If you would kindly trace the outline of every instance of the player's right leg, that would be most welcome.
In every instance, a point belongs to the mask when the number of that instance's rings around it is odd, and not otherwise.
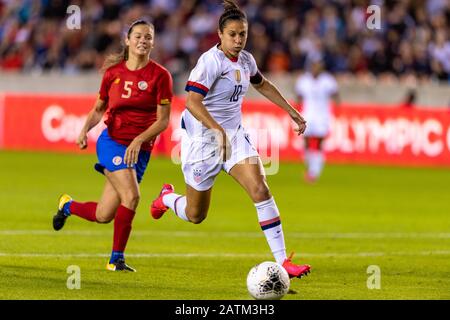
[[[188,185],[186,185],[186,195],[181,195],[175,193],[172,185],[164,184],[159,196],[152,202],[151,209],[152,218],[159,219],[170,207],[179,218],[195,224],[201,223],[206,218],[210,203],[212,188],[204,191],[199,191]]]
[[[151,214],[154,219],[160,219],[163,215],[163,214],[170,208],[164,204],[163,197],[166,195],[174,193],[174,186],[171,184],[163,184],[162,188],[158,196],[155,200],[153,200],[151,204],[150,209]],[[175,194],[177,196],[177,200],[183,196]],[[176,212],[176,208],[174,211]]]
[[[58,230],[62,229],[66,221],[67,217],[71,216],[70,215],[69,207],[73,200],[72,199],[69,195],[65,194],[64,194],[60,196],[58,203],[58,208],[57,212],[53,217],[53,226],[54,230],[58,231]]]
[[[67,218],[72,215],[75,215],[83,219],[93,222],[104,223],[108,223],[114,218],[117,209],[120,204],[120,199],[118,194],[110,182],[107,180],[101,197],[99,202],[87,202],[83,203],[75,201],[67,194],[63,194],[59,199],[58,210],[53,219],[53,226],[56,231],[62,229],[65,224]]]
[[[212,133],[207,133],[203,136],[198,136],[193,139],[185,131],[182,137],[181,152],[182,169],[186,185],[186,195],[176,194],[172,185],[168,184],[164,184],[159,196],[151,203],[151,214],[153,218],[158,219],[170,208],[174,211],[177,216],[183,220],[197,224],[201,222],[206,218],[210,203],[211,193],[215,178],[220,173],[222,166],[220,154],[216,152],[216,145],[206,141],[210,141]]]

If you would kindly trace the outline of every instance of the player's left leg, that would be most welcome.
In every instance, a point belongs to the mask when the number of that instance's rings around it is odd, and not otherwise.
[[[73,201],[73,199],[67,194],[62,194],[59,199],[58,208],[57,212],[53,217],[52,221],[54,230],[56,231],[61,230],[64,226],[67,219],[70,215],[69,207]]]
[[[318,143],[317,154],[318,152],[317,161],[317,171],[319,178],[322,173],[325,163],[324,143],[325,138],[323,137],[318,137],[317,140],[318,138],[317,145]]]
[[[313,182],[313,180],[310,172],[312,159],[312,152],[310,149],[311,142],[311,138],[307,136],[304,136],[304,162],[306,170],[304,178],[306,182]]]
[[[125,264],[124,252],[132,229],[132,222],[134,218],[136,209],[138,205],[140,196],[140,192],[135,169],[123,169],[112,172],[105,170],[105,174],[108,180],[119,195],[120,199],[120,204],[117,209],[114,221],[114,231],[112,252],[110,260],[107,266],[107,270],[120,271],[124,270],[129,271],[137,271]]]
[[[259,157],[250,157],[239,162],[230,169],[229,173],[246,191],[254,203],[257,211],[259,223],[263,231],[267,241],[277,263],[283,265],[291,277],[300,277],[308,273],[310,269],[310,265],[296,265],[291,262],[290,258],[287,258],[283,231],[279,211],[273,197],[270,192],[266,179],[263,166]]]
[[[322,137],[318,136],[314,138],[314,145],[312,149],[312,158],[310,170],[312,177],[316,180],[321,176],[323,169],[324,165],[325,157],[323,150],[323,144],[324,138]]]
[[[232,167],[229,173],[245,190],[252,200],[256,208],[260,225],[265,235],[276,261],[281,264],[286,258],[286,251],[281,223],[279,212],[277,207],[268,187],[260,159],[257,156],[243,160]]]

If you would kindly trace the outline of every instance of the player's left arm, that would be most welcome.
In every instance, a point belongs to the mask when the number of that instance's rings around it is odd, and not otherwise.
[[[142,143],[153,140],[155,138],[163,131],[168,127],[170,118],[170,114],[171,104],[170,103],[166,104],[157,106],[157,117],[156,121],[152,124],[143,132],[133,139],[133,140],[127,148],[124,157],[124,161],[127,165],[131,165],[137,163],[139,154],[141,147]]]
[[[170,117],[171,103],[163,105],[157,105],[157,118],[155,122],[151,125],[143,132],[134,139],[142,144],[144,142],[150,141],[155,138],[163,131],[167,128],[169,124]]]
[[[293,121],[297,124],[298,128],[295,129],[298,135],[303,134],[306,128],[306,122],[300,114],[285,98],[274,84],[263,76],[258,71],[257,75],[253,77],[252,85],[255,89],[269,100],[287,112],[291,117]],[[255,79],[257,80],[262,79],[256,82]]]

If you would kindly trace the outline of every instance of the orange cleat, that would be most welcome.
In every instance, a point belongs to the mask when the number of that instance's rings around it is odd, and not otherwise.
[[[288,273],[290,278],[300,278],[310,273],[311,269],[310,265],[301,265],[293,264],[291,260],[294,254],[293,252],[292,252],[289,257],[285,259],[282,265]]]
[[[162,198],[166,195],[174,192],[174,188],[173,185],[169,184],[164,184],[158,197],[152,202],[150,210],[151,214],[154,219],[158,219],[161,218],[164,213],[169,209],[168,207],[164,205]]]

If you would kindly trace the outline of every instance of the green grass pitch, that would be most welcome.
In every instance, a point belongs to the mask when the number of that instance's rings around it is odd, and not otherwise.
[[[58,232],[53,231],[51,221],[60,194],[66,192],[79,201],[97,201],[105,179],[93,170],[96,155],[82,155],[1,151],[0,157],[0,299],[251,299],[246,290],[246,275],[253,265],[272,258],[268,246],[258,225],[254,206],[243,190],[226,173],[221,173],[216,182],[208,218],[200,225],[185,223],[170,212],[156,222],[149,216],[149,205],[164,182],[173,182],[178,192],[184,192],[184,181],[179,166],[164,158],[152,158],[141,186],[141,199],[126,252],[128,263],[137,269],[138,273],[114,273],[105,269],[112,243],[112,224],[103,225],[91,223],[76,217],[69,218],[64,229]],[[306,185],[302,179],[303,165],[283,162],[278,173],[267,178],[280,210],[288,253],[295,250],[294,261],[312,264],[312,272],[308,277],[293,280],[290,288],[297,293],[287,294],[283,299],[450,299],[450,169],[444,169],[327,165],[321,181],[314,185]],[[67,289],[68,267],[74,265],[80,268],[81,289]],[[366,270],[373,265],[380,267],[380,289],[368,289],[367,280],[373,275]]]

